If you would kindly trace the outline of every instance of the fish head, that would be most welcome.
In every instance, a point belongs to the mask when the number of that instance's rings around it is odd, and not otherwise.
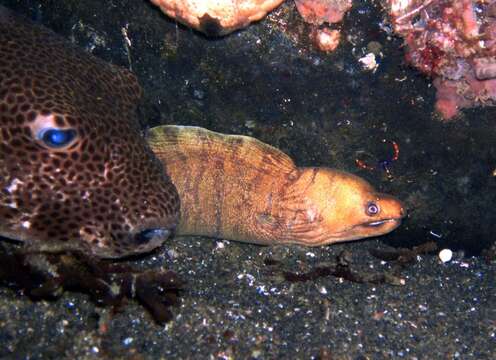
[[[20,240],[35,248],[50,251],[73,249],[85,251],[100,257],[119,257],[148,251],[160,245],[173,231],[179,217],[179,199],[175,188],[166,174],[166,169],[154,156],[141,135],[135,109],[142,92],[135,77],[129,72],[99,60],[76,48],[50,31],[3,14],[0,18],[0,235],[16,240]]]
[[[317,172],[315,168],[311,171],[307,171],[308,176],[301,176],[302,180],[307,182],[305,197],[308,203],[305,207],[310,214],[306,217],[312,220],[312,225],[305,235],[307,243],[313,246],[353,240],[382,235],[390,232],[399,226],[405,214],[405,207],[401,201],[390,195],[378,192],[365,180],[350,173],[333,169],[319,168]]]

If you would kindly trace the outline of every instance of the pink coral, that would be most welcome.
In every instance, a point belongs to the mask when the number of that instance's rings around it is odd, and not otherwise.
[[[476,106],[496,105],[496,78],[484,80],[478,80],[472,72],[468,72],[461,80],[452,80],[440,77],[434,78],[434,85],[437,89],[436,98],[436,109],[444,119],[450,119],[457,115],[459,110]]]
[[[344,15],[352,6],[352,0],[295,0],[298,11],[305,21],[309,23],[319,25],[325,22],[330,23],[336,23],[341,21]]]
[[[313,25],[313,29],[310,33],[310,38],[316,47],[320,50],[326,52],[334,51],[338,47],[341,36],[339,30],[319,26],[326,23],[330,24],[342,21],[345,14],[352,6],[352,0],[294,0],[299,13],[303,18],[305,22]]]
[[[335,50],[338,46],[340,41],[341,35],[338,30],[334,30],[327,28],[317,29],[312,33],[315,46],[320,50],[326,52],[331,52]]]
[[[154,4],[160,7],[162,11],[179,22],[203,32],[208,35],[215,36],[224,35],[238,29],[245,27],[250,23],[261,19],[270,11],[281,4],[285,0],[149,0]]]
[[[388,0],[390,14],[395,32],[404,38],[407,47],[406,60],[422,72],[434,78],[434,84],[437,90],[436,108],[444,119],[450,119],[456,116],[460,109],[478,106],[496,105],[496,1],[452,0]]]

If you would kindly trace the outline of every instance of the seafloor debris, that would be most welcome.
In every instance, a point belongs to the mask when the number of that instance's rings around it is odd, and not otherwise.
[[[384,171],[390,180],[393,176],[391,172],[391,168],[394,162],[398,160],[400,151],[400,147],[396,141],[383,139],[382,143],[387,145],[391,145],[391,154],[383,158],[377,159],[371,154],[365,151],[361,150],[356,152],[357,156],[355,160],[355,164],[360,168],[370,171],[380,170]]]
[[[219,36],[227,34],[233,31],[247,26],[252,22],[260,20],[269,12],[281,4],[285,0],[151,0],[152,3],[160,7],[163,12],[172,18],[183,24],[200,31],[210,36]]]
[[[54,254],[31,254],[20,251],[13,253],[2,245],[0,249],[0,285],[19,290],[33,299],[54,299],[58,297],[66,290],[84,293],[89,295],[92,301],[102,306],[110,306],[115,312],[123,307],[128,299],[135,299],[149,311],[156,322],[164,323],[172,319],[172,315],[169,308],[178,304],[178,297],[183,284],[172,271],[158,271],[154,270],[138,272],[126,265],[108,261],[91,258],[80,253]]]
[[[407,61],[422,72],[432,77],[437,91],[435,108],[445,120],[455,117],[460,109],[496,104],[496,0],[386,0],[394,31],[405,39]]]
[[[383,284],[383,283],[397,286],[405,284],[405,280],[398,274],[394,271],[375,272],[371,272],[370,269],[364,270],[355,269],[351,261],[351,253],[344,251],[336,257],[336,264],[317,266],[308,272],[304,273],[298,273],[286,271],[283,271],[283,276],[286,281],[293,282],[299,282],[314,281],[319,278],[331,276],[358,283]]]
[[[398,248],[385,250],[383,249],[371,249],[370,252],[373,256],[379,259],[386,261],[395,261],[400,264],[406,264],[410,263],[416,259],[418,255],[429,253],[431,253],[437,250],[437,244],[434,242],[427,242],[420,245],[416,246],[411,249],[407,248]]]
[[[395,285],[397,286],[405,284],[405,280],[401,275],[401,271],[404,266],[413,262],[420,254],[430,253],[437,250],[437,244],[434,242],[429,242],[412,248],[412,249],[403,248],[395,249],[373,249],[369,251],[373,256],[384,261],[393,262],[391,270],[381,271],[371,271],[369,267],[365,270],[358,269],[352,262],[350,253],[346,251],[341,252],[336,258],[336,263],[316,266],[312,270],[302,273],[298,273],[287,271],[281,271],[285,280],[291,282],[299,282],[314,281],[320,278],[331,276],[341,278],[348,281],[360,283],[383,284]],[[277,273],[277,267],[281,262],[269,258],[265,260],[265,264],[275,268]]]

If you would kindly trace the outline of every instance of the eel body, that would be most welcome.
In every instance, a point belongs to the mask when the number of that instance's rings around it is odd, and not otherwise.
[[[161,244],[175,228],[179,212],[179,199],[174,186],[166,174],[162,165],[153,155],[141,134],[135,110],[142,92],[134,75],[123,69],[104,62],[77,48],[54,33],[23,18],[0,6],[0,236],[22,241],[33,250],[45,251],[82,250],[100,257],[118,257],[148,251]]]
[[[385,234],[396,228],[405,214],[403,204],[394,197],[377,192],[370,184],[355,175],[334,169],[319,167],[296,167],[293,161],[279,150],[250,137],[234,135],[224,135],[201,128],[180,126],[162,126],[149,130],[148,142],[157,157],[167,164],[168,173],[176,187],[181,200],[180,219],[176,234],[200,235],[263,244],[295,244],[315,246]]]

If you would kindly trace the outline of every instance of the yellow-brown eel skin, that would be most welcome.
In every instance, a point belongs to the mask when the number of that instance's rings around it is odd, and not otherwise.
[[[247,136],[225,135],[197,127],[167,125],[151,129],[147,137],[148,143],[157,157],[167,165],[167,171],[179,194],[181,204],[179,224],[175,235],[203,235],[217,238],[269,245],[284,244],[296,244],[308,246],[316,246],[382,235],[390,232],[400,224],[405,212],[402,202],[391,196],[377,192],[368,182],[350,173],[325,167],[297,167],[291,159],[278,149]]]

